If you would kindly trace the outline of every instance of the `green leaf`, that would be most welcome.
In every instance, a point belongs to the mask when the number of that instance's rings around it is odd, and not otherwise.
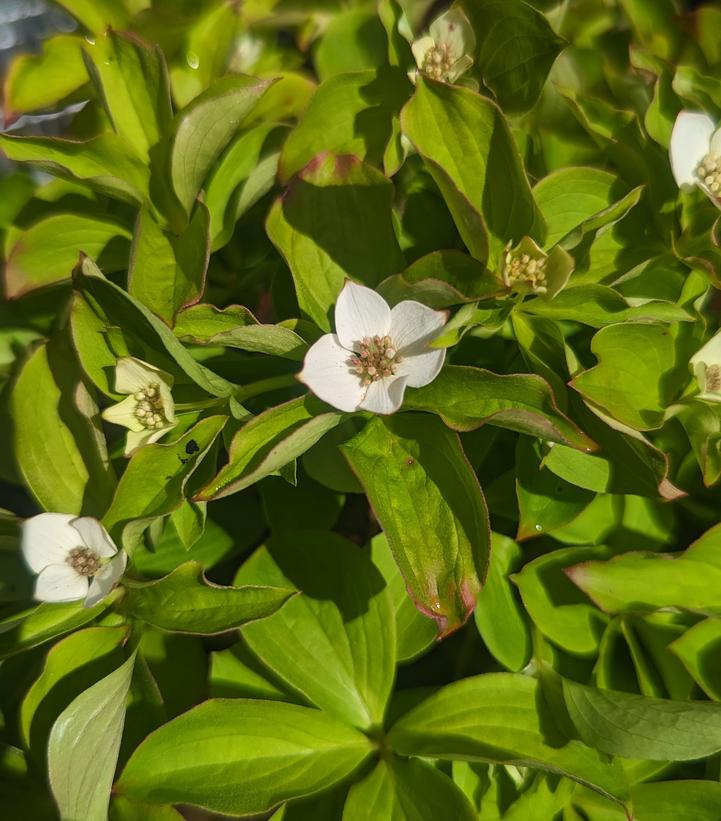
[[[53,726],[48,747],[48,769],[50,785],[62,818],[90,821],[105,821],[125,718],[126,700],[130,685],[135,659],[134,654],[123,665],[82,693],[63,711]]]
[[[287,134],[287,129],[274,124],[262,123],[242,133],[232,141],[212,171],[207,181],[205,201],[210,215],[210,233],[214,250],[224,246],[231,239],[237,220],[274,186],[277,171],[280,147]]]
[[[487,571],[490,543],[488,515],[482,491],[461,447],[458,437],[430,415],[400,414],[389,418],[375,417],[359,434],[341,446],[341,450],[361,482],[385,534],[410,594],[419,610],[436,621],[441,636],[461,627],[471,613]]]
[[[207,453],[227,421],[228,416],[216,415],[203,419],[176,440],[167,444],[156,443],[142,447],[133,454],[119,482],[112,502],[103,519],[106,528],[120,544],[121,539],[132,539],[139,534],[138,528],[145,528],[151,519],[169,514],[183,502],[185,487],[191,475]]]
[[[350,277],[374,288],[381,280],[405,267],[393,229],[391,214],[393,186],[380,172],[350,156],[322,155],[306,167],[272,208],[267,221],[267,233],[285,259],[293,275],[299,305],[302,311],[324,330],[330,330],[330,314],[346,278]]]
[[[696,624],[669,645],[668,649],[678,657],[693,678],[708,696],[715,701],[721,701],[721,656],[717,650],[721,641],[721,619],[715,618],[708,618]]]
[[[489,569],[486,581],[478,596],[474,615],[477,628],[489,651],[504,667],[514,672],[522,670],[530,659],[532,648],[531,632],[528,620],[516,590],[509,580],[510,573],[518,569],[523,557],[520,547],[511,539],[493,532],[492,538]]]
[[[430,161],[429,171],[439,185],[453,215],[462,238],[475,257],[485,262],[477,237],[473,235],[474,224],[479,218],[489,235],[487,251],[493,262],[509,241],[516,243],[529,233],[535,219],[540,220],[519,154],[502,113],[491,101],[468,89],[435,82],[419,76],[415,95],[403,110],[401,117],[403,131],[426,161]],[[459,218],[470,207],[471,224]],[[449,203],[447,194],[451,185],[458,192]],[[466,201],[466,207],[458,209],[458,195]],[[436,168],[440,168],[446,179],[439,178]]]
[[[304,453],[327,432],[339,424],[343,417],[342,413],[327,411],[328,407],[311,396],[304,396],[271,408],[250,420],[237,431],[230,446],[228,463],[196,494],[195,499],[207,501],[229,495],[250,486],[260,479],[279,470]]]
[[[114,670],[123,660],[119,653],[120,646],[126,640],[128,632],[125,627],[90,627],[72,634],[59,642],[50,649],[42,673],[30,689],[22,702],[20,714],[20,729],[25,746],[35,753],[38,761],[44,761],[46,745],[52,724],[74,698],[101,678]]]
[[[336,535],[313,530],[296,530],[275,535],[242,566],[236,577],[236,583],[264,584],[300,590],[302,594],[289,601],[276,615],[242,628],[242,635],[250,648],[281,680],[318,707],[344,721],[364,729],[379,728],[382,724],[395,673],[396,643],[392,605],[381,574],[372,563],[368,554]]]
[[[177,115],[170,159],[171,176],[174,189],[185,211],[189,214],[202,187],[214,163],[235,135],[242,122],[273,82],[240,75],[229,75],[220,79],[196,98]]]
[[[497,294],[503,290],[500,280],[488,272],[482,264],[472,257],[457,251],[435,251],[417,260],[402,273],[391,276],[381,283],[378,290],[391,305],[407,299],[413,299],[436,309],[440,309],[459,304],[488,298]]]
[[[519,509],[519,517],[517,539],[524,540],[550,532],[570,522],[587,507],[593,498],[593,494],[585,489],[566,482],[543,466],[541,450],[538,443],[524,437],[519,439],[516,450],[516,491]]]
[[[721,615],[721,604],[715,592],[721,580],[721,563],[718,558],[721,530],[718,526],[708,531],[684,553],[675,558],[666,554],[631,552],[616,556],[606,562],[589,561],[565,570],[570,577],[600,608],[609,613],[623,612],[633,610],[652,610],[670,607],[711,615]]]
[[[521,113],[530,110],[538,99],[548,74],[556,58],[565,45],[565,41],[556,35],[545,16],[530,5],[520,1],[509,4],[503,0],[485,0],[480,4],[465,0],[461,4],[474,28],[476,35],[475,63],[481,74],[484,84],[493,92],[502,108],[510,113]]]
[[[109,463],[94,401],[81,381],[79,371],[66,340],[57,336],[50,342],[38,348],[26,362],[14,386],[10,399],[10,409],[13,423],[15,453],[20,471],[28,488],[44,509],[68,513],[98,515],[104,511],[113,492],[115,483],[114,473]]]
[[[20,296],[34,289],[70,279],[80,251],[100,261],[106,271],[117,271],[126,268],[129,250],[130,233],[126,227],[112,219],[58,213],[36,223],[26,230],[15,234],[16,238],[7,255],[5,273],[7,296],[11,298]]]
[[[390,755],[386,760],[381,760],[369,774],[352,786],[343,811],[343,821],[366,821],[370,818],[377,819],[412,819],[416,821],[437,821],[441,818],[451,818],[455,821],[476,821],[478,816],[472,804],[448,776],[426,762],[416,759],[402,759]]]
[[[128,289],[131,295],[149,308],[158,316],[171,325],[178,310],[198,302],[203,292],[210,251],[209,222],[208,210],[203,203],[199,203],[188,226],[179,236],[164,230],[154,219],[146,209],[141,209],[136,223],[128,277]]]
[[[426,411],[439,414],[446,424],[459,431],[473,430],[487,423],[587,451],[594,450],[596,444],[559,411],[550,387],[540,376],[519,374],[499,375],[481,369],[463,366],[446,366],[435,380],[424,388],[407,390],[404,409]]]
[[[85,185],[106,195],[137,205],[143,204],[148,199],[149,173],[147,168],[118,135],[106,134],[84,141],[73,141],[54,138],[14,136],[0,134],[0,147],[8,158],[17,162],[27,162],[55,176]]]
[[[408,595],[403,577],[394,559],[385,535],[381,533],[372,539],[370,545],[371,558],[384,577],[395,613],[396,635],[396,655],[399,662],[407,662],[419,656],[433,644],[436,638],[436,630],[434,622],[423,615],[415,608],[412,601]]]
[[[597,284],[590,284],[566,288],[551,300],[532,299],[519,305],[517,309],[529,314],[540,316],[559,321],[568,320],[599,328],[609,325],[623,322],[650,323],[693,321],[693,317],[681,307],[669,302],[653,300],[634,306],[616,291],[609,287]]]
[[[704,484],[709,487],[717,483],[721,475],[721,409],[718,405],[702,402],[694,402],[682,408],[676,417],[683,426],[687,434],[703,476]]]
[[[721,705],[704,702],[686,702],[652,698],[630,693],[592,688],[563,679],[563,696],[570,716],[581,738],[586,744],[610,755],[632,758],[667,761],[685,761],[705,757],[721,750]]]
[[[151,354],[150,359],[156,362],[164,349],[168,360],[157,364],[165,370],[180,370],[202,389],[214,396],[229,397],[235,389],[233,385],[197,362],[175,336],[165,323],[121,288],[105,278],[102,273],[89,258],[84,258],[74,273],[74,283],[97,316],[97,329],[102,328],[107,335],[114,334],[120,328],[123,334],[142,344]],[[81,335],[74,332],[74,340],[79,349],[79,358],[84,364],[98,355],[96,351],[80,350]],[[124,353],[115,354],[106,345],[107,366],[114,367],[117,358]],[[81,336],[90,345],[92,339],[97,346],[97,332]],[[101,388],[101,380],[95,379],[97,385]],[[89,373],[98,372],[95,366]]]
[[[108,28],[121,29],[125,28],[129,22],[129,16],[125,4],[120,0],[57,0],[58,4],[64,8],[80,22],[82,26],[94,33],[103,34]]]
[[[546,222],[545,248],[559,243],[568,249],[575,247],[585,235],[610,225],[622,218],[639,201],[640,189],[630,190],[615,174],[595,168],[575,167],[560,169],[541,179],[532,190],[538,206]]]
[[[130,801],[122,796],[113,796],[111,800],[110,813],[109,817],[110,821],[183,821],[184,817],[178,810],[168,805],[164,806],[144,804]]]
[[[600,452],[591,454],[557,444],[546,454],[543,464],[555,474],[572,484],[600,493],[629,494],[652,497],[660,496],[669,500],[678,499],[686,494],[671,483],[668,477],[669,470],[668,457],[640,433],[616,423],[614,429],[584,407],[576,405],[574,417],[583,423],[584,427],[598,444]]]
[[[6,124],[19,115],[52,106],[64,99],[87,83],[88,77],[82,57],[82,49],[83,39],[76,35],[60,34],[43,41],[41,54],[20,54],[12,61],[6,74],[4,87]]]
[[[339,74],[374,69],[386,63],[387,39],[383,26],[374,10],[360,8],[356,9],[351,8],[335,15],[326,27],[314,53],[314,62],[321,82]]]
[[[312,98],[298,125],[290,134],[282,150],[279,167],[279,177],[285,183],[321,153],[328,152],[339,155],[349,154],[376,166],[381,165],[389,142],[393,135],[393,122],[412,92],[412,86],[404,72],[396,68],[382,68],[377,71],[362,71],[337,75],[322,83]]]
[[[617,800],[625,798],[628,790],[623,771],[618,763],[608,763],[594,750],[575,740],[569,740],[561,734],[543,698],[539,681],[521,674],[498,673],[471,677],[445,686],[405,714],[392,728],[388,736],[388,745],[399,754],[447,759],[509,763],[563,774]]]
[[[572,384],[587,400],[600,407],[621,423],[639,431],[657,429],[663,424],[666,408],[687,377],[673,370],[677,360],[675,340],[667,327],[655,324],[627,324],[610,325],[599,331],[592,340],[591,349],[598,360],[598,365],[574,377]]]
[[[113,592],[101,602],[92,608],[85,608],[83,602],[64,603],[60,604],[42,603],[20,618],[8,620],[3,625],[3,630],[0,636],[0,658],[5,658],[35,647],[84,625],[92,621],[109,607],[120,595],[120,590]]]
[[[141,159],[148,161],[150,149],[157,145],[168,133],[172,115],[167,74],[163,54],[158,46],[150,47],[137,37],[111,30],[85,44],[84,51],[88,72],[94,84],[114,131],[130,145]]]
[[[638,821],[676,821],[680,818],[694,819],[692,821],[716,821],[721,803],[721,784],[712,781],[675,780],[670,782],[639,784],[633,787],[631,792],[634,817]]]
[[[315,793],[347,777],[371,752],[371,743],[359,732],[317,710],[297,705],[241,699],[208,701],[162,727],[143,742],[130,759],[117,785],[119,794],[152,803],[184,803],[231,815],[263,813],[288,799]]]
[[[241,697],[283,701],[293,703],[304,703],[305,699],[290,692],[289,688],[268,669],[250,650],[242,639],[229,649],[212,652],[209,682],[211,697],[237,698]]]
[[[128,581],[126,594],[122,605],[125,613],[167,631],[204,635],[218,633],[234,629],[246,623],[272,615],[294,594],[293,590],[269,586],[222,587],[210,584],[204,579],[202,568],[197,562],[190,561],[183,564],[165,578],[149,582],[136,582]]]
[[[548,638],[567,652],[582,656],[592,656],[597,653],[600,640],[608,619],[594,607],[590,603],[571,582],[564,572],[566,568],[580,561],[593,557],[607,555],[606,551],[598,548],[573,547],[556,549],[535,559],[524,566],[521,572],[514,576],[526,609],[536,627]]]

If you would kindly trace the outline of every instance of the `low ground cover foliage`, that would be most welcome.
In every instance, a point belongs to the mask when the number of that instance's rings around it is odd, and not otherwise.
[[[721,5],[690,11],[672,0],[460,0],[455,1],[213,0],[57,0],[78,25],[11,63],[3,86],[7,128],[0,143],[14,170],[0,180],[0,230],[6,299],[0,308],[0,481],[0,803],[7,818],[180,821],[187,807],[228,816],[283,820],[717,821],[721,816],[721,300]],[[75,113],[62,137],[36,136],[22,117],[71,105]]]

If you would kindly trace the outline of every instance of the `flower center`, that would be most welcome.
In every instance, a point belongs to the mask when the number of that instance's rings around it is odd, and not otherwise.
[[[713,194],[721,194],[721,157],[716,156],[708,153],[701,161],[696,168],[695,173],[700,182]]]
[[[385,377],[393,375],[398,364],[401,360],[390,337],[384,336],[364,337],[360,343],[358,352],[348,360],[348,364],[366,386]]]
[[[65,561],[81,576],[92,576],[100,569],[100,561],[98,556],[92,549],[85,547],[78,547],[71,549]]]
[[[167,420],[164,413],[159,383],[154,383],[148,385],[143,389],[135,393],[134,397],[138,404],[135,409],[134,413],[139,422],[147,429],[151,430],[160,428],[167,424]]]
[[[546,281],[546,265],[547,261],[545,257],[533,257],[528,254],[515,255],[511,251],[506,255],[505,278],[507,286],[511,286],[520,282],[537,291],[545,291]]]
[[[707,367],[705,373],[705,390],[708,392],[717,392],[721,391],[721,367],[715,364]]]
[[[440,80],[444,78],[452,68],[453,64],[450,53],[450,46],[446,43],[441,43],[431,47],[426,54],[422,67],[422,71],[433,79]]]

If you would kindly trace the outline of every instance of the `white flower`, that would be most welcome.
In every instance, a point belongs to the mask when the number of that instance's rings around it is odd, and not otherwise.
[[[445,349],[428,349],[428,343],[435,337],[446,322],[446,314],[411,300],[402,301],[391,309],[380,295],[366,287],[347,281],[339,296],[335,308],[336,333],[323,335],[308,351],[299,378],[322,400],[343,411],[365,410],[389,415],[400,408],[406,386],[421,387],[430,383],[438,374],[444,362]]]
[[[681,111],[675,122],[671,137],[669,149],[672,172],[679,187],[683,190],[687,191],[697,186],[707,194],[717,206],[721,208],[721,131],[709,116],[700,112]]]
[[[697,398],[712,402],[721,402],[721,333],[718,333],[708,342],[691,358],[690,363],[699,386],[700,392]]]
[[[458,9],[451,9],[440,16],[430,25],[429,34],[413,42],[411,48],[419,69],[432,79],[453,82],[470,68],[473,63],[472,53],[475,48],[475,34],[466,16]]]
[[[66,602],[83,599],[85,607],[92,607],[109,593],[122,576],[126,565],[126,554],[118,550],[102,525],[93,517],[76,517],[72,515],[59,513],[42,513],[25,521],[22,526],[22,550],[25,560],[32,571],[38,574],[34,595],[37,600],[48,602]]]
[[[175,407],[171,392],[173,377],[149,364],[133,357],[124,357],[117,360],[115,376],[115,389],[117,393],[128,394],[126,399],[104,410],[102,416],[105,420],[129,428],[126,440],[125,456],[129,456],[144,444],[155,442],[176,425]]]

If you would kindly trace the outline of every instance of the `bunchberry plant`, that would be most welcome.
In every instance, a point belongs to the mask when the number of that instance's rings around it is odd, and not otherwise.
[[[245,0],[57,0],[64,28],[36,53],[16,53],[4,74],[0,220],[4,298],[0,315],[0,818],[15,821],[164,821],[215,816],[283,821],[719,821],[721,729],[721,299],[721,4],[712,1],[691,12],[681,0]]]

